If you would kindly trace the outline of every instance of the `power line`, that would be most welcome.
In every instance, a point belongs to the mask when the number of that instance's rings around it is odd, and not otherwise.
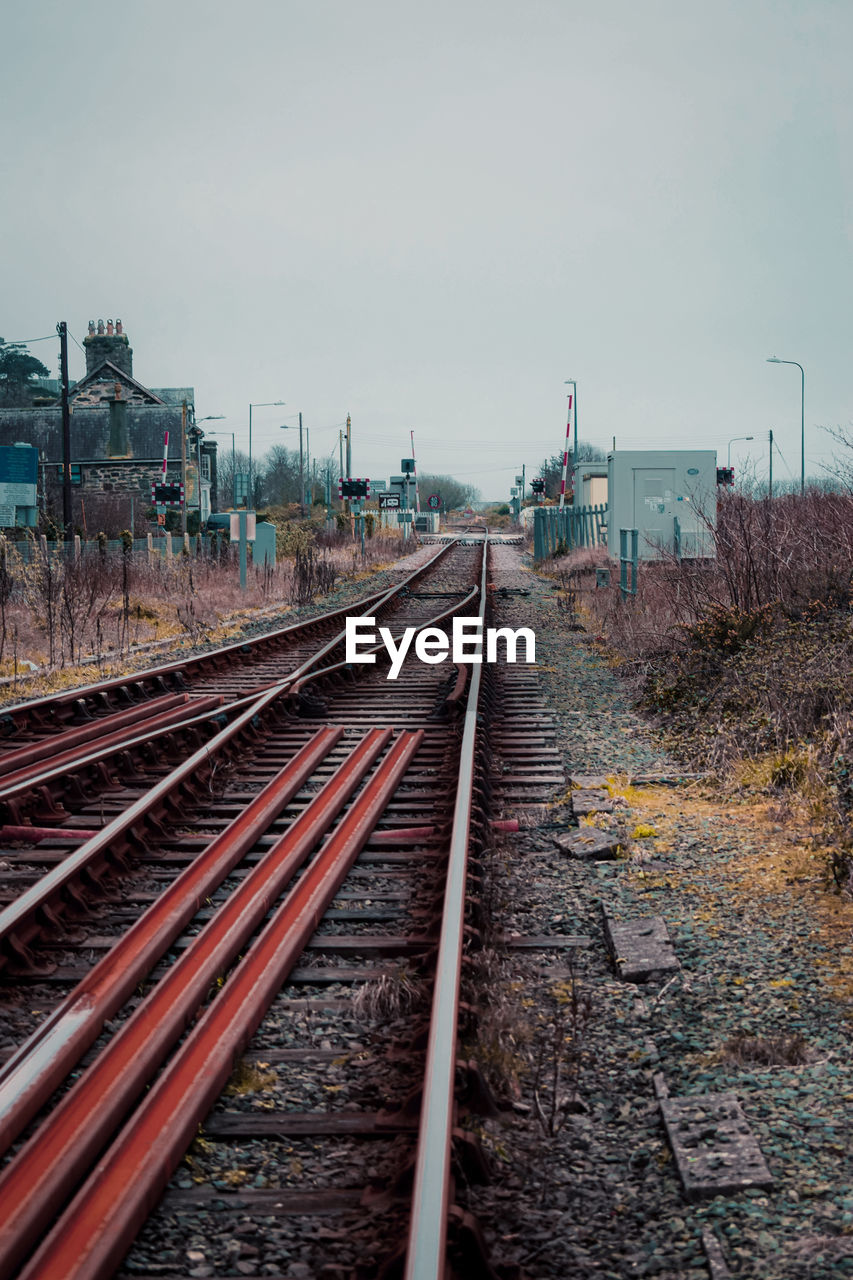
[[[0,345],[4,346],[17,345],[27,345],[41,341],[52,340],[56,340],[56,334],[52,334],[44,337],[30,339],[10,340],[1,340]]]

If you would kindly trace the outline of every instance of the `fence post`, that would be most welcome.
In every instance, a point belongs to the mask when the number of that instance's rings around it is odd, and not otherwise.
[[[73,534],[73,559],[75,564],[79,564],[81,557],[81,540],[79,534]]]
[[[164,536],[165,557],[167,561],[171,560],[173,555],[172,540],[172,536],[170,532],[166,532]]]
[[[183,552],[188,558],[190,554],[190,535],[187,533],[183,533]]]
[[[539,561],[543,559],[542,546],[542,517],[543,513],[541,509],[534,510],[534,561]]]
[[[622,600],[627,599],[628,595],[636,596],[637,592],[638,562],[638,530],[620,528],[620,591]],[[628,571],[631,566],[630,585]],[[630,554],[629,549],[629,533],[630,535]]]

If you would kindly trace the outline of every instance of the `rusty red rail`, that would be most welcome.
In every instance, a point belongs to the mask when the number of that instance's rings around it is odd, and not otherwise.
[[[224,699],[218,695],[206,695],[197,699],[181,696],[178,704],[149,716],[141,727],[134,722],[131,738],[125,725],[96,739],[91,752],[81,754],[81,746],[89,746],[88,742],[63,749],[64,734],[60,735],[52,751],[43,753],[40,758],[16,768],[10,768],[0,780],[0,803],[22,794],[36,782],[42,785],[54,775],[62,775],[93,762],[99,762],[112,753],[126,748],[140,731],[144,736],[134,740],[147,741],[161,728],[173,726],[221,707]]]
[[[403,777],[424,735],[420,732],[401,734],[373,777],[275,913],[148,1093],[141,1105],[22,1271],[22,1280],[68,1277],[77,1280],[107,1280],[156,1202],[210,1106],[224,1086],[235,1063],[305,945]],[[20,1254],[20,1230],[13,1227],[8,1173],[3,1180],[2,1204],[9,1231],[0,1233],[5,1257],[12,1266]],[[97,1120],[104,1106],[103,1097],[95,1096],[87,1122],[79,1107],[73,1123],[81,1138]],[[45,1221],[44,1195],[29,1197],[23,1185],[23,1202],[31,1206],[32,1223]],[[57,1159],[51,1155],[48,1168],[56,1171]],[[31,1224],[28,1231],[35,1236],[40,1229]],[[41,1168],[35,1160],[33,1174]]]
[[[196,858],[0,1069],[0,1156],[5,1152],[83,1053],[96,1040],[104,1023],[117,1011],[154,964],[164,954],[202,905],[267,829],[344,734],[340,726],[320,729],[235,820]]]
[[[255,721],[279,696],[281,689],[275,688],[254,701],[227,726],[126,810],[30,888],[24,891],[18,899],[0,912],[0,969],[10,953],[27,958],[27,944],[39,931],[41,917],[54,924],[56,915],[67,908],[67,896],[84,872],[92,874],[112,857],[120,856],[138,836],[146,820],[157,811],[182,784],[195,779],[200,771],[208,770],[216,753],[238,736],[252,728]]]
[[[130,726],[187,703],[190,695],[184,693],[164,695],[75,727],[60,732],[48,738],[13,749],[0,755],[0,775],[5,775],[55,755],[59,752],[72,749]]]

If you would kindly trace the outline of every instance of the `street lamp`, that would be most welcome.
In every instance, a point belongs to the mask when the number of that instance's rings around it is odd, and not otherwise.
[[[252,409],[255,407],[270,407],[274,405],[284,405],[286,402],[279,400],[272,402],[255,402],[249,404],[248,441],[248,482],[247,509],[253,506],[252,455]]]
[[[232,507],[236,509],[237,503],[236,459],[235,438],[235,433],[226,431],[212,431],[208,434],[215,435],[222,435],[226,436],[230,435],[232,440]]]
[[[304,498],[305,496],[304,475],[303,452],[302,421],[302,412],[299,411],[298,418],[299,440],[300,496],[300,513],[304,518],[305,512]],[[290,429],[297,424],[282,424],[280,429]]]
[[[786,360],[782,360],[774,356],[774,357],[767,358],[766,362],[793,365],[799,368],[801,373],[801,494],[804,494],[805,484],[805,448],[804,425],[804,378],[805,378],[803,366],[797,362]]]
[[[731,444],[738,441],[751,441],[755,438],[751,435],[749,436],[732,438],[728,443],[727,460],[727,465],[730,469],[731,463]]]

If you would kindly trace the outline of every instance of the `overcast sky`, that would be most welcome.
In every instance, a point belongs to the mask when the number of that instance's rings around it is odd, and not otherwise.
[[[301,410],[317,456],[336,448],[338,427],[352,413],[354,474],[395,474],[414,428],[419,468],[465,476],[488,497],[505,495],[516,471],[563,449],[568,378],[578,379],[579,436],[601,447],[716,447],[723,462],[732,437],[733,463],[751,456],[764,475],[770,427],[793,474],[799,476],[800,376],[798,368],[764,363],[771,354],[804,365],[808,471],[829,460],[832,441],[817,427],[851,424],[853,165],[852,0],[365,0],[113,0],[33,0],[5,10],[0,56],[2,227],[1,333],[7,340],[51,334],[58,319],[82,342],[89,319],[121,317],[134,351],[134,373],[146,386],[194,385],[197,415],[220,414],[245,448],[249,402],[284,400],[287,406],[253,411],[254,450],[296,439],[278,428]],[[31,349],[54,371],[58,345],[43,342]],[[71,376],[82,376],[84,357],[72,342]]]

